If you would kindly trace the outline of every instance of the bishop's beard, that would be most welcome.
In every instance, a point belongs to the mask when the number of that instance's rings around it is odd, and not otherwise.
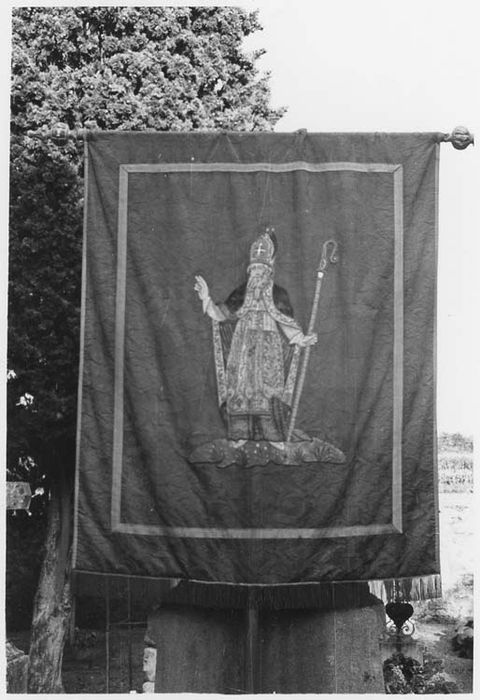
[[[273,286],[273,281],[271,275],[267,272],[259,276],[255,275],[251,275],[248,280],[247,284],[246,293],[246,297],[252,297],[256,300],[260,299],[264,291]]]

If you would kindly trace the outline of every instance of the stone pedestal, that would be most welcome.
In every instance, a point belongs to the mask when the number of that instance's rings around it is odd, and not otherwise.
[[[233,693],[384,693],[380,640],[385,627],[384,607],[379,603],[354,609],[328,610],[307,609],[299,610],[227,610],[168,604],[150,615],[147,636],[150,649],[156,648],[155,686],[146,676],[146,691],[162,693],[186,692]],[[150,667],[148,676],[153,679],[153,672]]]

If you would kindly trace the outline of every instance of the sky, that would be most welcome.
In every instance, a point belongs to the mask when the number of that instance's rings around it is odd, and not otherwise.
[[[221,5],[240,5],[249,10],[258,9],[263,30],[247,40],[246,49],[263,48],[267,52],[259,61],[260,69],[271,71],[272,106],[286,106],[289,110],[276,126],[276,131],[293,131],[302,127],[314,132],[343,131],[451,131],[456,125],[465,125],[480,138],[480,59],[476,0],[457,0],[454,4],[443,1],[325,0],[242,0]],[[478,146],[456,152],[449,143],[441,146],[438,300],[438,430],[477,433],[479,371],[476,325],[479,291],[480,158]],[[8,26],[8,16],[11,5],[75,5],[71,2],[5,3],[1,11],[3,26]],[[123,3],[150,5],[215,5],[219,2],[184,2]],[[84,1],[83,5],[113,5],[122,3]],[[8,78],[7,63],[2,59],[2,81]],[[4,129],[8,133],[8,111],[2,113]],[[4,41],[3,53],[8,55],[8,45]],[[8,152],[4,143],[3,162]]]
[[[288,106],[288,112],[276,126],[276,131],[293,131],[302,127],[314,132],[343,131],[433,131],[450,132],[456,125],[465,125],[480,138],[480,57],[475,2],[461,0],[455,3],[415,1],[390,2],[377,0],[302,1],[294,3],[283,0],[265,0],[244,5],[258,10],[264,30],[248,43],[250,48],[264,48],[267,54],[259,61],[262,69],[271,71],[272,102],[274,106]],[[442,144],[440,158],[437,383],[437,413],[439,430],[476,434],[479,413],[477,308],[479,299],[480,161],[478,145],[458,152],[449,144]]]

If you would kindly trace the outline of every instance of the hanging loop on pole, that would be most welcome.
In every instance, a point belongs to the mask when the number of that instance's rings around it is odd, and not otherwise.
[[[462,126],[456,126],[450,134],[444,134],[441,140],[445,142],[450,142],[454,148],[458,150],[462,150],[466,149],[470,145],[474,145],[474,135],[466,127]]]
[[[321,260],[320,261],[318,271],[322,272],[326,269],[328,262],[335,263],[338,261],[337,254],[336,256],[338,246],[337,242],[333,239],[329,239],[323,244]],[[328,253],[328,249],[330,245],[332,248],[330,255]]]

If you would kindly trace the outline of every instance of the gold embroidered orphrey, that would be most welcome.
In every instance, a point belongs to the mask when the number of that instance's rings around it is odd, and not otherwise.
[[[202,301],[203,311],[211,318],[219,409],[226,425],[227,437],[210,441],[195,448],[188,459],[194,463],[213,463],[222,468],[235,464],[248,467],[270,463],[294,465],[316,462],[345,463],[345,456],[341,451],[329,443],[295,429],[294,424],[310,349],[317,343],[317,335],[313,330],[321,280],[326,262],[326,246],[323,251],[309,330],[305,335],[295,319],[286,290],[274,284],[274,266],[277,244],[273,229],[269,227],[251,244],[246,283],[234,290],[225,302],[217,304],[212,301],[206,281],[200,276],[196,277],[194,287]],[[299,358],[304,348],[303,368],[298,379]],[[335,262],[334,251],[330,259]]]

